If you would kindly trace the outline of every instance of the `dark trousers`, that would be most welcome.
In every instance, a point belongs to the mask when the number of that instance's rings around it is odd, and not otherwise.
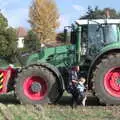
[[[80,92],[79,89],[76,88],[74,91],[73,93],[72,91],[72,103],[73,107],[77,107],[78,104],[82,104],[82,102],[85,97],[85,92]]]
[[[75,107],[79,104],[81,104],[83,99],[85,98],[85,92],[80,92],[80,91],[77,87],[77,86],[73,84],[69,86],[68,91],[68,92],[72,94],[72,106]]]

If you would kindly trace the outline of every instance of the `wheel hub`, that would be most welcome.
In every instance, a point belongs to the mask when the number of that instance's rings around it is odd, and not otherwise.
[[[105,75],[104,80],[104,86],[107,92],[111,95],[115,97],[120,97],[120,67],[116,68],[113,68],[108,71]]]
[[[120,78],[117,79],[117,84],[120,85]]]
[[[48,87],[46,81],[42,78],[38,76],[32,76],[27,78],[26,78],[23,85],[24,94],[30,99],[33,100],[40,100],[44,99],[45,95],[46,96],[48,89]]]
[[[34,82],[33,84],[32,82],[31,89],[32,91],[36,93],[41,91],[42,87],[40,83],[36,82]]]

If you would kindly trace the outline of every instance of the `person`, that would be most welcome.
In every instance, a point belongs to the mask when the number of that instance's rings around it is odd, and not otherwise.
[[[85,89],[86,90],[84,83],[85,85],[86,79],[82,77],[78,80],[77,87],[79,95],[80,98],[78,99],[82,101],[82,105],[85,106],[86,101],[87,97],[85,93]]]
[[[72,104],[75,108],[76,106],[76,105],[81,103],[84,107],[85,105],[86,98],[85,91],[85,86],[84,85],[86,80],[84,79],[86,78],[81,77],[79,80],[78,75],[78,73],[80,70],[79,66],[76,66],[72,67],[72,68],[69,72],[69,84],[68,89],[69,93],[71,93],[73,98],[72,101],[73,99],[73,104]]]

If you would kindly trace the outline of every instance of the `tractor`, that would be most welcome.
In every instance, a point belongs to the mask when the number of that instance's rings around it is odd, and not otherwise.
[[[86,76],[87,80],[88,90],[92,91],[94,95],[98,97],[101,102],[110,105],[115,105],[120,104],[120,27],[119,29],[120,23],[120,19],[111,19],[105,18],[107,19],[86,19],[76,20],[75,23],[70,26],[66,26],[64,30],[64,45],[49,47],[44,46],[38,51],[32,54],[23,57],[21,61],[21,68],[10,66],[7,68],[1,68],[0,73],[0,94],[4,94],[12,90],[14,90],[18,100],[24,104],[34,104],[53,103],[57,102],[61,97],[64,91],[67,90],[69,81],[68,78],[68,71],[72,66],[79,65],[80,67],[80,72]]]

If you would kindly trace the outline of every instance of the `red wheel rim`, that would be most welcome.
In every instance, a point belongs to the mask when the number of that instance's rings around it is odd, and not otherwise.
[[[118,68],[113,68],[111,69],[105,74],[104,79],[104,86],[107,92],[111,95],[115,97],[120,97],[120,67],[116,67]]]
[[[47,84],[45,80],[38,76],[33,76],[31,77],[27,77],[29,78],[25,79],[23,86],[24,93],[29,99],[34,100],[40,100],[44,99],[45,95],[46,97],[48,86],[47,88]],[[32,88],[33,84],[34,86],[34,82],[36,85],[36,83],[40,86],[38,91],[33,91]]]

